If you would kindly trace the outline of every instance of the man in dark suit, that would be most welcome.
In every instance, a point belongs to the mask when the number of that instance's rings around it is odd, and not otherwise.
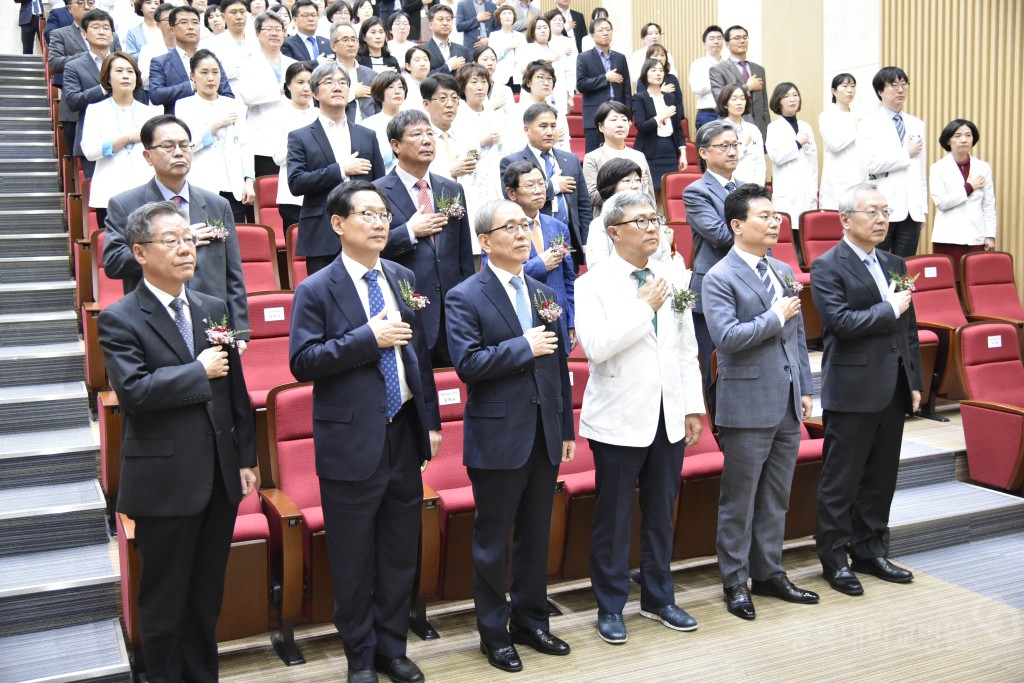
[[[135,520],[135,538],[143,564],[138,597],[141,641],[149,681],[165,683],[180,681],[217,681],[216,625],[222,601],[225,573],[238,505],[255,488],[257,459],[253,415],[236,347],[211,344],[205,331],[213,320],[219,322],[229,312],[223,301],[185,286],[196,270],[196,242],[184,210],[171,201],[147,203],[132,212],[125,227],[126,241],[145,278],[136,289],[104,310],[98,318],[99,339],[111,385],[118,396],[123,417],[122,480],[116,509]]]
[[[421,291],[437,304],[424,309],[422,317],[433,367],[450,367],[452,363],[445,331],[444,304],[448,292],[474,272],[469,221],[464,193],[459,184],[429,172],[436,144],[429,119],[422,111],[410,110],[398,114],[388,125],[387,132],[397,164],[390,174],[373,182],[387,198],[389,208],[394,215],[393,223],[383,255],[411,269],[415,274]],[[453,202],[458,203],[458,208],[444,209]]]
[[[590,34],[595,44],[595,49],[580,53],[577,61],[576,74],[577,81],[576,88],[582,94],[583,118],[587,152],[597,149],[604,140],[594,121],[597,108],[605,102],[613,100],[628,104],[632,95],[631,82],[626,57],[621,53],[611,50],[613,27],[608,19],[597,19],[590,24]]]
[[[358,123],[364,119],[374,115],[378,110],[372,99],[371,86],[376,73],[373,69],[357,63],[358,39],[356,30],[350,23],[333,24],[330,31],[331,46],[334,51],[337,63],[344,68],[350,82],[349,102],[346,111],[349,122]]]
[[[463,45],[472,52],[480,41],[487,38],[490,32],[496,28],[493,18],[493,14],[496,8],[495,4],[489,0],[461,0],[457,6],[455,24],[456,30],[463,33]]]
[[[65,133],[72,131],[73,141],[70,148],[72,156],[84,157],[81,148],[81,125],[87,105],[104,100],[109,94],[100,86],[99,77],[101,65],[111,50],[111,45],[114,39],[113,22],[109,14],[101,10],[91,10],[83,15],[81,23],[81,33],[88,47],[86,51],[78,54],[65,65],[59,116],[63,117]],[[95,163],[82,158],[83,169],[90,178]]]
[[[706,275],[701,284],[707,323],[718,352],[716,411],[713,415],[725,456],[718,515],[717,552],[728,612],[745,619],[755,619],[755,611],[746,580],[753,579],[751,589],[755,595],[770,595],[793,603],[816,603],[819,595],[798,588],[788,579],[782,561],[785,520],[801,436],[800,421],[811,416],[813,387],[798,296],[792,289],[793,271],[784,263],[765,256],[777,241],[781,219],[776,213],[767,190],[751,183],[737,189],[725,201],[726,218],[735,237],[735,246]]]
[[[172,116],[163,115],[149,119],[139,131],[145,157],[154,168],[155,176],[150,182],[112,197],[108,204],[103,255],[104,270],[108,277],[124,280],[125,294],[135,290],[143,273],[124,237],[128,214],[143,204],[156,201],[173,201],[185,209],[198,240],[195,277],[189,281],[187,287],[227,302],[228,316],[232,328],[242,330],[249,329],[246,292],[237,235],[231,209],[227,201],[217,194],[187,183],[186,177],[191,165],[191,133],[184,123]],[[210,238],[213,228],[207,221],[220,221],[229,234],[223,239]],[[243,353],[249,336],[247,332],[239,334],[239,351]]]
[[[905,583],[913,579],[912,573],[888,562],[889,514],[898,472],[905,413],[917,412],[921,397],[920,355],[916,319],[909,289],[900,285],[907,272],[903,258],[875,248],[887,237],[889,208],[886,197],[871,183],[852,186],[840,196],[839,209],[845,237],[838,244],[813,262],[811,281],[813,299],[823,323],[822,396],[825,429],[824,462],[819,485],[816,545],[824,576],[834,590],[850,595],[860,595],[864,589],[854,572],[865,572],[890,582]]]
[[[554,107],[547,104],[533,104],[523,113],[523,120],[528,142],[524,149],[504,157],[499,164],[502,176],[511,162],[525,160],[534,163],[542,170],[548,183],[546,201],[540,212],[554,217],[570,227],[571,245],[581,256],[588,236],[592,213],[592,207],[579,159],[576,155],[554,148],[557,135],[557,113]]]
[[[568,655],[571,647],[549,631],[546,583],[548,547],[554,486],[560,462],[568,462],[575,454],[571,388],[565,355],[558,350],[566,344],[557,320],[541,318],[536,302],[542,297],[554,301],[554,291],[525,274],[522,266],[530,251],[530,222],[517,203],[498,199],[484,204],[477,214],[475,228],[482,251],[489,257],[486,266],[450,292],[445,309],[455,371],[467,385],[463,457],[472,484],[476,510],[473,539],[474,597],[481,649],[492,666],[512,673],[524,668],[514,643],[525,644],[547,655]],[[511,610],[505,598],[505,578],[509,571],[509,535],[513,538],[511,573]]]
[[[555,0],[555,8],[563,15],[565,23],[564,34],[575,41],[578,53],[582,53],[582,39],[586,32],[586,20],[583,14],[570,8],[571,4],[571,0]]]
[[[723,60],[710,68],[709,76],[712,93],[716,99],[723,86],[732,83],[744,85],[751,96],[751,113],[743,117],[756,125],[765,139],[770,118],[766,89],[765,70],[762,66],[746,59],[749,42],[748,31],[741,26],[732,26],[726,29],[724,36],[730,53],[729,58]]]
[[[44,11],[42,0],[16,0],[20,3],[19,14],[19,24],[21,31],[23,54],[30,55],[34,52],[36,39],[39,34],[39,20],[43,17]]]
[[[433,36],[422,45],[430,53],[430,74],[441,73],[454,76],[455,72],[462,66],[472,60],[472,50],[449,40],[453,27],[454,17],[451,8],[446,5],[437,2],[431,5],[428,15]]]
[[[297,0],[292,9],[292,16],[296,26],[297,33],[285,39],[281,48],[282,54],[298,61],[304,61],[312,68],[335,57],[329,40],[320,36],[316,35],[320,14],[317,5],[311,0]]]
[[[166,114],[173,114],[176,101],[192,96],[195,90],[190,75],[190,69],[185,66],[197,51],[200,37],[201,15],[194,7],[187,5],[170,10],[169,21],[175,38],[176,48],[153,59],[150,65],[149,96],[151,104],[163,105]],[[218,92],[220,96],[234,97],[222,64]]]
[[[46,25],[44,31],[44,37],[48,45],[49,43],[51,34],[54,30],[78,23],[82,15],[89,10],[95,8],[95,0],[72,0],[61,7],[57,7],[50,10],[46,18]]]
[[[422,493],[421,465],[437,452],[441,440],[436,391],[424,340],[422,317],[403,297],[399,286],[405,282],[416,292],[415,274],[402,266],[379,258],[386,243],[390,217],[384,197],[371,183],[357,180],[337,186],[327,198],[326,207],[332,230],[341,241],[341,254],[330,265],[307,278],[296,288],[290,337],[290,368],[297,380],[314,382],[314,449],[335,599],[334,622],[344,643],[349,683],[372,683],[378,680],[374,669],[387,673],[397,683],[416,683],[425,679],[420,669],[405,656],[409,612],[417,564]],[[441,304],[432,300],[426,308]]]
[[[697,295],[697,301],[692,313],[704,387],[708,393],[709,407],[714,408],[714,393],[711,389],[711,355],[714,347],[705,318],[701,292],[703,276],[728,253],[734,242],[732,231],[725,220],[725,202],[727,195],[737,187],[731,178],[739,159],[737,130],[727,120],[715,120],[700,128],[695,139],[699,155],[707,167],[702,179],[687,186],[683,193],[686,215],[693,234],[694,254],[690,287]]]
[[[320,116],[311,124],[288,134],[287,172],[289,189],[295,196],[303,196],[296,253],[305,257],[310,275],[333,262],[339,251],[339,245],[331,227],[331,220],[325,209],[326,198],[329,192],[342,182],[356,179],[373,180],[384,175],[384,167],[376,136],[372,131],[349,122],[346,115],[350,82],[347,72],[339,63],[331,61],[320,65],[313,72],[310,82],[314,97],[320,105]]]

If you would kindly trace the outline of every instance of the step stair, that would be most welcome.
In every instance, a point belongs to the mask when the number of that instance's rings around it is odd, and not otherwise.
[[[51,683],[77,681],[89,681],[93,683],[127,683],[132,680],[129,660],[119,619],[111,618],[86,624],[55,629],[51,631],[0,638],[0,650],[4,655],[0,660],[0,683]]]
[[[11,313],[45,312],[75,310],[75,284],[72,279],[58,281],[0,284],[0,315]]]
[[[79,336],[78,318],[73,310],[42,313],[28,313],[0,315],[0,347],[55,343],[63,341],[77,340]]]
[[[66,382],[70,383],[81,380],[85,372],[83,344],[78,341],[22,346],[0,347],[0,387],[28,384],[43,375],[54,382]]]
[[[57,170],[49,171],[43,171],[0,174],[0,195],[6,195],[15,193],[38,192],[59,192]]]
[[[99,446],[97,439],[90,426],[64,427],[58,424],[39,431],[25,431],[6,435],[0,442],[0,469],[3,473],[0,483],[0,491],[22,487],[35,487],[80,482],[95,478]]]
[[[5,235],[0,232],[0,253],[6,258],[31,258],[36,257],[59,256],[67,257],[69,253],[69,241],[67,233],[61,227],[60,231]],[[0,311],[0,316],[4,315]]]
[[[0,490],[0,537],[5,541],[0,547],[0,558],[17,556],[21,554],[63,549],[84,545],[106,543],[108,539],[106,528],[106,501],[97,479],[88,481]]]
[[[9,195],[0,199],[0,233],[0,234],[15,235],[64,232],[66,226],[62,204],[63,200],[61,196],[56,196],[59,201],[55,204],[52,197],[42,203],[50,208],[39,208],[37,200],[33,200],[31,195],[21,199],[12,199],[11,204],[26,206],[20,209],[12,207],[6,200],[18,195]],[[28,208],[35,204],[36,208]]]
[[[89,413],[88,394],[83,381],[38,385],[28,385],[0,387],[0,435],[15,434],[26,431],[40,431],[58,425],[64,427],[87,426],[89,422]]]

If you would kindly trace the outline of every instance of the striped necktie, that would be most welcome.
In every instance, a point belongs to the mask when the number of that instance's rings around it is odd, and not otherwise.
[[[763,258],[758,261],[757,268],[757,272],[768,295],[771,302],[774,304],[777,299],[777,295],[774,284],[771,279],[766,258]]]

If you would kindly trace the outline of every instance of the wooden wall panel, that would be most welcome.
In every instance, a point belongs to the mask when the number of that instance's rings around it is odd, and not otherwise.
[[[999,224],[997,248],[1014,254],[1017,284],[1024,286],[1024,233],[1019,222],[1024,208],[1024,176],[1021,158],[1024,147],[1021,118],[1024,102],[1021,83],[1024,79],[1024,4],[1018,0],[881,0],[881,65],[898,65],[907,72],[911,85],[906,110],[926,121],[926,147],[929,165],[946,153],[938,146],[938,136],[944,126],[955,117],[972,120],[979,128],[981,138],[973,153],[988,162],[993,166]],[[931,224],[935,209],[931,204],[927,228],[923,229],[919,253],[931,251]]]

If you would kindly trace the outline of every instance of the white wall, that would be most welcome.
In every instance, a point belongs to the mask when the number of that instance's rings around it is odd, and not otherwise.
[[[871,79],[880,67],[880,51],[881,33],[880,28],[881,0],[859,0],[855,3],[844,0],[823,0],[824,26],[824,49],[823,62],[825,79],[822,88],[825,103],[831,102],[830,83],[835,74],[846,72],[853,75],[857,81],[857,94],[852,106],[855,111],[866,113],[878,108],[878,100],[871,87]]]

